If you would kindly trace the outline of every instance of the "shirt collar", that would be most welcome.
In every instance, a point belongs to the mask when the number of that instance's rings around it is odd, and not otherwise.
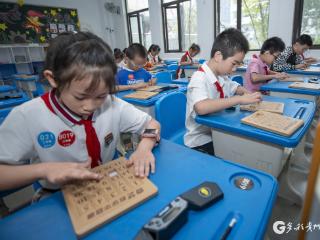
[[[49,101],[52,108],[57,116],[70,127],[75,125],[76,124],[80,124],[80,122],[82,119],[82,118],[76,115],[66,108],[59,100],[55,93],[55,90],[51,90],[49,94]],[[93,114],[93,116],[89,117],[89,120],[91,117],[93,122],[96,118],[96,114]]]
[[[203,66],[201,66],[205,73],[209,82],[213,84],[217,81],[218,81],[221,86],[223,86],[225,82],[224,78],[222,77],[217,77],[209,67],[206,62],[201,65]]]

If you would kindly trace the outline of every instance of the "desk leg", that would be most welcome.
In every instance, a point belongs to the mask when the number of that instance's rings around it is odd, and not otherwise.
[[[288,156],[286,153],[285,148],[278,145],[273,144],[264,142],[258,140],[252,139],[222,131],[217,129],[212,129],[213,145],[214,145],[215,155],[223,159],[228,160],[235,162],[260,170],[264,171],[271,174],[276,177],[278,177],[284,166],[287,160]]]
[[[293,151],[293,153],[290,159],[290,163],[303,171],[309,171],[311,161],[310,157],[309,159],[305,153],[306,135],[305,135],[297,146]]]

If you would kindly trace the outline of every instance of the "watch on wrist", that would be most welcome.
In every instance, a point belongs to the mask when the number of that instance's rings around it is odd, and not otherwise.
[[[148,128],[144,130],[141,136],[141,138],[151,138],[155,139],[157,144],[160,142],[160,136],[159,131],[158,129],[154,129]]]

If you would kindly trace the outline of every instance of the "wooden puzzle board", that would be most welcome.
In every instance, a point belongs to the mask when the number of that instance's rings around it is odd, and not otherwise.
[[[320,68],[306,68],[308,69],[304,69],[303,71],[308,72],[320,72]]]
[[[304,124],[304,121],[300,119],[297,119],[281,115],[274,113],[263,111],[256,111],[256,112],[242,119],[241,120],[242,123],[246,124],[265,130],[286,136],[290,136],[299,128]]]
[[[305,89],[314,90],[320,90],[320,84],[314,83],[297,82],[296,82],[291,84],[288,86],[291,88]]]
[[[304,82],[304,79],[301,77],[296,77],[290,76],[290,77],[283,79],[278,80],[281,82]]]
[[[141,88],[140,87],[139,91],[150,91],[151,92],[156,90],[159,89],[163,88],[163,86],[147,86],[149,87]]]
[[[283,114],[284,108],[284,103],[274,102],[264,101],[260,101],[262,102],[250,104],[244,105],[240,105],[240,110],[256,112],[255,111],[261,110],[276,113]]]
[[[157,92],[141,91],[136,91],[136,92],[122,96],[125,98],[129,98],[138,99],[145,100],[150,98],[158,94]]]
[[[104,175],[103,179],[99,181],[85,181],[69,184],[63,187],[62,191],[75,232],[78,236],[82,236],[101,225],[118,217],[125,212],[133,208],[139,204],[155,195],[158,191],[156,186],[151,181],[146,178],[139,178],[134,176],[133,165],[129,169],[126,165],[126,161],[123,157],[105,164],[94,168],[93,171]]]

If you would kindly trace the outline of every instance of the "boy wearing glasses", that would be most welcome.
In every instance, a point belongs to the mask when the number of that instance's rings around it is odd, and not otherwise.
[[[143,88],[149,85],[153,85],[156,83],[156,79],[151,77],[153,76],[143,68],[147,61],[147,52],[144,46],[138,43],[132,43],[127,49],[125,55],[125,59],[126,65],[118,72],[116,76],[117,86],[119,91],[130,90],[130,89],[135,90],[140,89],[138,88]]]
[[[308,35],[307,34],[303,34],[291,45],[293,46],[289,46],[284,50],[273,64],[273,67],[272,65],[273,70],[278,72],[283,71],[299,69],[304,69],[308,67],[310,63],[316,60],[312,58],[304,59],[303,53],[309,49],[313,44],[312,38]]]
[[[283,79],[289,76],[285,73],[281,73],[275,72],[270,70],[269,67],[278,57],[285,47],[284,41],[277,37],[273,37],[266,40],[263,44],[260,51],[260,55],[253,55],[251,60],[248,65],[245,75],[244,83],[244,87],[251,92],[256,92],[260,90],[260,86],[264,84],[268,81],[274,79]]]

